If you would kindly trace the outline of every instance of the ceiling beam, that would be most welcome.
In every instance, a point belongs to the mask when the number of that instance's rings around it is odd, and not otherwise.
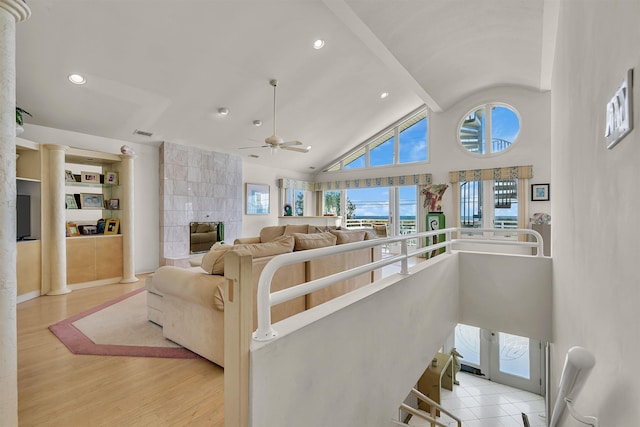
[[[560,4],[560,0],[544,0],[543,9],[542,36],[540,82],[540,89],[544,91],[551,90],[553,69],[557,38],[559,16]]]
[[[430,110],[437,112],[443,111],[440,106],[425,90],[419,83],[376,36],[371,30],[343,0],[323,0],[323,3],[355,34],[370,50],[374,54],[405,84],[418,96],[423,100]]]

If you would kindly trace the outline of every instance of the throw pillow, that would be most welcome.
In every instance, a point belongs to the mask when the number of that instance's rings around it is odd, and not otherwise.
[[[224,275],[224,257],[226,252],[234,248],[233,246],[223,246],[212,249],[203,256],[202,261],[201,268],[205,270],[208,274],[217,275]]]
[[[293,236],[295,240],[295,244],[294,249],[296,251],[313,249],[336,245],[336,236],[331,233],[325,232],[320,233],[305,234],[303,233],[294,233]]]

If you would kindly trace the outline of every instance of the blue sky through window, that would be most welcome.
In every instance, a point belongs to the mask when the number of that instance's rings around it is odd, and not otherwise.
[[[406,163],[427,160],[427,118],[422,119],[400,133],[399,141],[399,163]]]
[[[357,218],[362,219],[363,218],[388,219],[389,215],[389,187],[374,187],[376,188],[352,189],[346,190],[348,199],[353,202],[356,207],[354,213]],[[417,198],[415,186],[402,186],[399,191],[400,195],[400,215],[402,219],[416,218],[417,212]]]
[[[513,143],[519,132],[520,128],[519,118],[515,112],[507,107],[499,106],[495,106],[492,111],[492,137],[495,139],[502,139]]]

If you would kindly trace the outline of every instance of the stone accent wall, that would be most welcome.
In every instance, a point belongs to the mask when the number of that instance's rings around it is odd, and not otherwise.
[[[189,222],[194,221],[223,221],[225,226],[225,242],[231,242],[241,234],[242,216],[242,162],[241,157],[223,153],[203,150],[199,148],[165,142],[161,145],[159,158],[160,168],[160,264],[182,265],[179,261],[189,259]]]

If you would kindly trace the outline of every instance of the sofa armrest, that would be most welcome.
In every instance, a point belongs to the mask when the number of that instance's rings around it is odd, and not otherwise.
[[[250,244],[261,243],[261,241],[260,237],[239,237],[241,238],[236,238],[234,241],[234,245],[241,244]]]
[[[201,269],[187,269],[171,266],[163,266],[154,273],[154,280],[159,279],[155,286],[165,296],[177,298],[207,307],[219,309],[222,305],[221,297],[218,291],[218,286],[224,283],[224,276],[214,275],[210,275]]]

